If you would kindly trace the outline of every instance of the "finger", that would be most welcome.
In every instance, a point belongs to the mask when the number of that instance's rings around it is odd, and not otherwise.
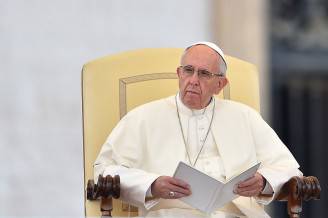
[[[174,192],[174,193],[173,197],[170,193],[169,191],[164,198],[169,199],[179,199],[179,198],[187,196],[187,195],[177,192]]]
[[[254,177],[239,184],[238,186],[243,192],[244,188],[250,190],[259,190],[260,193],[263,189],[264,185],[265,185],[264,180],[262,175],[258,173],[256,173]]]
[[[260,185],[256,184],[253,184],[255,185],[239,188],[241,187],[236,187],[236,190],[235,188],[234,193],[244,196],[254,196],[260,194],[260,193],[262,189]]]
[[[179,198],[190,195],[191,194],[190,187],[188,184],[181,180],[172,177],[166,176],[161,176],[156,180],[152,186],[152,194],[155,196],[168,199],[174,199]],[[170,191],[173,191],[175,195],[174,196],[170,196]]]
[[[240,188],[238,187],[236,190],[236,191],[242,193],[242,192],[246,192],[259,191],[260,190],[259,187],[255,186],[250,186],[246,187]]]
[[[190,189],[190,185],[184,181],[179,179],[175,178],[172,177],[170,181],[170,183],[174,185],[179,186],[186,189]]]
[[[186,196],[190,195],[191,194],[191,190],[188,188],[184,188],[179,186],[173,185],[170,184],[169,187],[170,190],[176,192],[180,193]]]
[[[251,187],[247,188],[239,188],[236,190],[239,195],[246,196],[255,196],[259,194],[260,194],[261,191],[259,187]]]
[[[257,182],[257,180],[254,176],[250,178],[239,183],[238,186],[239,187],[244,187],[251,186]]]
[[[243,191],[237,190],[237,194],[241,196],[249,197],[256,196],[260,193],[258,190],[251,190]]]
[[[237,187],[238,188],[242,190],[248,190],[257,189],[261,189],[263,187],[263,183],[262,180],[259,180],[256,179],[252,180],[252,182],[247,181],[247,182],[240,183]]]
[[[176,191],[169,191],[167,194],[168,198],[171,199],[176,199],[189,196],[189,195]],[[172,196],[170,192],[173,192],[174,193]]]

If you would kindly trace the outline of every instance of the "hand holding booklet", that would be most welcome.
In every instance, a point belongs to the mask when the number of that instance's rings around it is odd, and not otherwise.
[[[185,197],[179,199],[193,207],[198,209],[208,214],[219,208],[223,207],[227,203],[231,201],[239,196],[233,192],[234,188],[238,183],[247,179],[253,176],[257,171],[261,163],[259,163],[237,175],[225,183],[223,183],[190,166],[183,162],[179,162],[178,166],[175,172],[173,177],[180,179],[190,184],[192,195]]]

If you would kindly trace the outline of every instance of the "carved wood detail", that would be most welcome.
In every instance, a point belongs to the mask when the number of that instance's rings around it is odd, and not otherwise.
[[[86,193],[88,201],[89,200],[96,200],[100,198],[101,199],[101,203],[100,208],[102,215],[102,217],[109,217],[111,216],[111,212],[113,208],[112,203],[112,198],[116,199],[120,197],[120,178],[117,174],[113,177],[109,175],[108,174],[105,178],[101,175],[99,175],[97,184],[94,183],[94,180],[88,180]]]
[[[284,184],[281,190],[276,199],[277,200],[288,200],[287,207],[288,213],[290,218],[299,218],[302,211],[302,202],[312,200],[320,200],[320,195],[321,189],[319,181],[316,177],[312,176],[306,177],[300,177],[294,176],[289,181]]]

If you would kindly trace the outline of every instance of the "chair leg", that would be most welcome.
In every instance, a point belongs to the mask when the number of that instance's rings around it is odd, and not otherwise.
[[[292,218],[300,218],[300,215],[302,211],[302,201],[299,199],[297,199],[290,197],[288,200],[287,206],[288,210],[289,217]]]
[[[111,212],[113,208],[112,203],[112,198],[101,198],[101,209],[102,217],[111,217]]]

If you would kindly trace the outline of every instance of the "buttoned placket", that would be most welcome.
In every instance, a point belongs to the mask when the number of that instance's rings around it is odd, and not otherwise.
[[[199,157],[199,159],[195,167],[212,177],[216,178],[220,180],[224,180],[224,169],[222,163],[212,132],[210,132],[208,137],[206,141],[202,152]],[[189,120],[189,128],[188,132],[189,132],[188,136],[194,140],[190,142],[190,146],[198,149],[192,149],[190,153],[191,153],[193,158],[196,158],[198,152],[204,141],[210,121],[210,113],[198,113],[199,114],[193,113]],[[197,136],[192,138],[193,134],[191,133],[197,133],[193,135]]]
[[[211,115],[212,117],[213,101],[206,110],[190,110],[184,105],[179,98],[179,106],[181,113],[182,128],[186,138],[187,148],[192,162],[195,160],[206,136],[207,130],[210,123]],[[206,139],[204,147],[194,167],[210,176],[211,176],[221,181],[225,181],[225,173],[222,161],[218,151],[214,136],[212,130]],[[187,154],[186,155],[186,159],[188,159]]]

